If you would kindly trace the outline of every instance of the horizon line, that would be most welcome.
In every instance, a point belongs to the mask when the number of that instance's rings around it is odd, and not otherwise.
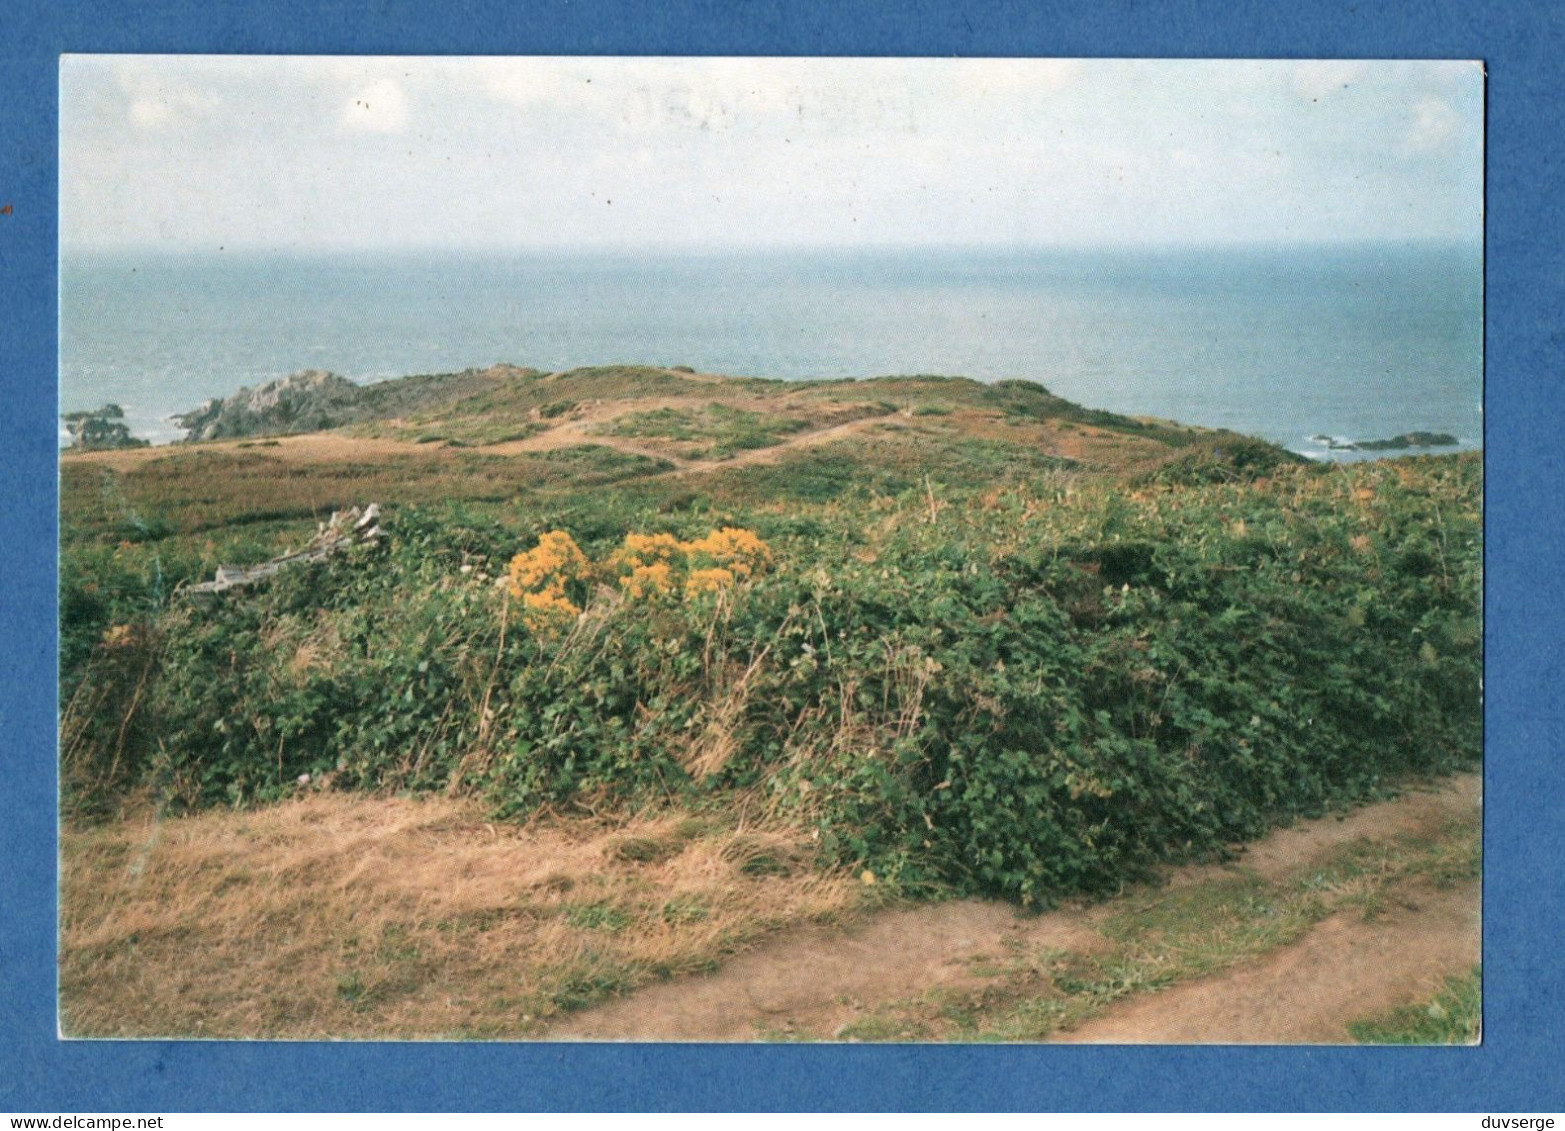
[[[1487,242],[1483,235],[1395,235],[1348,237],[1162,241],[1028,242],[723,243],[604,243],[488,245],[472,244],[320,244],[305,246],[266,244],[228,244],[76,243],[61,239],[57,248],[59,255],[260,256],[302,258],[342,255],[466,255],[483,259],[513,257],[567,255],[627,256],[632,255],[689,256],[751,254],[890,253],[1005,253],[1238,251],[1403,246],[1447,246],[1482,247]]]

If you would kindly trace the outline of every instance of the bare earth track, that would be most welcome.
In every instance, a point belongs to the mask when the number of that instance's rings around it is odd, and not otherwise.
[[[1430,996],[1444,975],[1465,971],[1478,963],[1479,924],[1476,884],[1422,894],[1369,922],[1340,913],[1320,923],[1302,940],[1238,970],[1135,999],[1057,1038],[1074,1043],[1336,1043],[1347,1040],[1346,1025]]]
[[[545,1034],[551,1039],[739,1041],[770,1035],[831,1040],[880,1003],[944,990],[979,990],[993,974],[985,965],[1021,945],[1089,954],[1109,944],[1096,928],[1113,905],[1070,909],[1022,919],[1006,904],[964,901],[886,912],[846,932],[818,927],[798,929],[730,962],[709,976],[669,982],[557,1022]],[[1234,969],[1157,993],[1133,996],[1057,1039],[1098,1042],[1344,1042],[1348,1023],[1430,995],[1444,975],[1470,970],[1479,960],[1479,895],[1476,881],[1441,889],[1402,891],[1396,904],[1370,920],[1336,913],[1318,923],[1299,940]],[[1278,880],[1323,861],[1345,846],[1430,833],[1454,819],[1474,815],[1481,802],[1481,779],[1470,773],[1430,790],[1283,830],[1250,847],[1235,864],[1182,869],[1168,880],[1170,891],[1236,875]]]
[[[684,458],[662,446],[638,442],[634,439],[595,431],[594,426],[632,409],[640,411],[686,403],[668,398],[643,402],[634,401],[614,406],[613,412],[584,415],[531,437],[483,446],[480,451],[486,455],[515,456],[585,445],[611,448],[625,454],[673,463],[671,475],[776,462],[790,451],[821,446],[857,435],[877,425],[898,426],[900,418],[866,417],[813,429],[782,438],[770,447],[740,451],[722,460]],[[337,430],[281,436],[266,440],[272,451],[294,463],[308,464],[366,460],[400,455],[431,456],[431,448],[408,440],[345,435]],[[257,440],[221,440],[192,445],[171,445],[110,451],[68,452],[69,459],[105,465],[121,472],[189,451],[235,452],[254,447]]]

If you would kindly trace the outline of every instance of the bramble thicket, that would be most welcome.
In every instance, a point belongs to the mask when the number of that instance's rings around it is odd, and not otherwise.
[[[823,865],[846,866],[911,895],[983,891],[1038,905],[1069,892],[1111,890],[1163,860],[1208,857],[1294,816],[1377,795],[1409,777],[1472,765],[1480,756],[1480,460],[1456,455],[1328,467],[1193,459],[1131,481],[1095,480],[1030,466],[994,485],[823,473],[792,493],[603,492],[527,504],[389,506],[388,540],[224,598],[183,598],[174,591],[235,546],[154,531],[113,540],[68,537],[62,556],[62,772],[68,810],[87,817],[138,791],[170,807],[261,804],[305,788],[476,792],[508,819],[549,811],[618,812],[669,805],[764,814],[811,830]]]

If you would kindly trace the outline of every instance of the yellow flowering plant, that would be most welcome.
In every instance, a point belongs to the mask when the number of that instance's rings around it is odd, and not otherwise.
[[[633,599],[645,599],[669,594],[673,588],[673,568],[670,563],[660,561],[649,564],[632,564],[630,573],[620,578],[620,582],[627,596]]]
[[[772,561],[770,547],[752,531],[742,528],[727,527],[711,532],[703,538],[682,545],[693,566],[698,565],[725,570],[734,578],[747,579],[767,569]]]
[[[619,574],[619,582],[628,597],[635,599],[662,598],[681,594],[691,597],[722,591],[738,580],[752,579],[771,565],[772,557],[769,546],[752,531],[730,527],[710,532],[702,538],[681,542],[669,534],[628,534],[622,547],[609,559],[609,569]]]
[[[685,592],[687,596],[694,596],[722,591],[734,583],[735,575],[731,570],[719,567],[707,569],[691,569],[685,584]]]
[[[554,634],[581,613],[581,608],[568,594],[568,588],[583,589],[591,576],[591,563],[568,532],[556,530],[541,534],[537,547],[516,555],[510,562],[508,584],[511,595],[520,598],[523,604],[522,621],[534,635],[545,636]]]
[[[533,549],[517,554],[510,563],[508,581],[510,594],[523,602],[523,621],[535,635],[546,636],[556,633],[581,612],[587,589],[596,579],[616,579],[626,598],[639,601],[699,597],[724,591],[738,581],[748,580],[765,571],[773,563],[770,547],[752,531],[727,526],[692,541],[680,541],[669,533],[627,534],[623,544],[598,565],[589,560],[567,531],[546,531]]]

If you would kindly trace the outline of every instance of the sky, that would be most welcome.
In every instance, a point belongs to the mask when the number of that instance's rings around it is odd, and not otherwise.
[[[61,245],[67,249],[162,248],[172,251],[435,249],[503,251],[966,245],[1019,248],[1482,238],[1483,73],[1474,62],[869,59],[413,58],[72,55],[61,60]]]

